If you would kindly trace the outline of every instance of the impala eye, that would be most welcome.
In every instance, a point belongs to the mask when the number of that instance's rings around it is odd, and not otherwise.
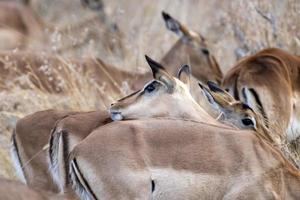
[[[241,120],[243,124],[243,125],[248,126],[254,126],[254,123],[252,119],[248,118],[245,118]]]
[[[156,89],[154,83],[152,83],[146,87],[145,90],[147,93],[151,93],[152,92]]]
[[[208,55],[209,55],[209,50],[206,48],[202,48],[201,50],[203,54]]]

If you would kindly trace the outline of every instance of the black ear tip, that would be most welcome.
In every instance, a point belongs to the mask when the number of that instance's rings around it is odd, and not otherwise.
[[[223,92],[223,90],[219,88],[219,86],[215,83],[211,81],[208,81],[207,84],[210,90],[214,92]]]
[[[162,15],[164,20],[167,21],[172,18],[171,17],[168,13],[167,13],[164,11],[162,11]]]
[[[157,64],[154,60],[147,55],[145,55],[145,58],[149,65],[150,63],[150,65],[153,64]]]
[[[203,85],[199,82],[198,81],[198,85],[199,85],[201,89],[204,89]]]
[[[153,60],[147,55],[145,55],[145,57],[146,61],[151,60]]]
[[[147,62],[151,68],[155,68],[164,69],[164,67],[159,63],[154,60],[147,55],[145,55],[145,58]]]

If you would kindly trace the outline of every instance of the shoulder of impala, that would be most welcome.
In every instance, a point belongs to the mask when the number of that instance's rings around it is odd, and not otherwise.
[[[69,154],[74,147],[75,146],[86,137],[95,129],[108,123],[112,122],[112,121],[107,111],[93,111],[91,112],[81,112],[64,118],[57,123],[52,130],[49,142],[49,151],[50,165],[49,167],[54,181],[59,187],[60,192],[65,192],[69,185],[68,168],[68,158]]]
[[[23,180],[28,186],[56,192],[58,188],[53,182],[48,170],[48,156],[47,151],[48,145],[48,141],[50,137],[50,133],[56,122],[57,121],[69,115],[74,114],[74,112],[61,111],[49,110],[45,110],[47,111],[42,111],[29,115],[18,121],[14,132],[12,135],[12,156],[14,161],[15,167],[21,180]]]
[[[109,199],[130,198],[172,199],[179,196],[184,196],[186,200],[196,196],[203,198],[215,198],[222,197],[226,199],[247,198],[280,198],[299,197],[299,172],[284,158],[280,152],[265,142],[250,131],[235,130],[217,127],[206,123],[167,119],[141,120],[122,121],[111,123],[95,130],[71,152],[69,164],[73,186],[82,197],[89,199],[105,198]]]

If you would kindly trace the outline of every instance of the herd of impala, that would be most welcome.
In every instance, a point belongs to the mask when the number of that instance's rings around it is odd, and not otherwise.
[[[244,58],[232,67],[227,74],[223,75],[218,63],[202,35],[186,27],[167,13],[161,12],[167,28],[178,35],[179,39],[159,62],[146,55],[145,59],[151,70],[142,74],[133,74],[107,64],[98,58],[69,59],[70,63],[98,84],[106,83],[102,101],[108,102],[107,95],[126,96],[111,104],[110,109],[87,112],[52,110],[36,112],[18,121],[12,136],[12,154],[19,177],[26,185],[0,178],[0,199],[127,199],[244,199],[300,199],[300,177],[299,164],[291,151],[284,146],[300,137],[300,57],[275,48],[265,49],[253,55]],[[14,79],[21,74],[29,75],[32,85],[46,92],[63,95],[68,91],[55,79],[59,76],[66,77],[68,73],[61,58],[52,53],[42,55],[26,51],[33,48],[47,49],[47,34],[52,31],[67,31],[80,29],[81,24],[58,30],[44,23],[30,8],[30,1],[24,1],[24,5],[8,2],[0,2],[0,68],[0,90],[10,90],[6,80]],[[122,42],[123,32],[103,14],[103,3],[98,0],[82,0],[82,5],[90,9],[95,16],[81,23],[96,23],[104,28],[102,35],[91,34],[90,38],[116,37],[118,40],[104,45],[118,56],[125,56]],[[128,85],[130,90],[134,92],[127,96],[120,88],[125,81]],[[40,67],[46,64],[51,66],[52,74],[41,72]],[[13,54],[6,51],[17,47],[24,50]],[[76,46],[65,45],[56,53]],[[19,83],[21,87],[27,89],[29,85]]]

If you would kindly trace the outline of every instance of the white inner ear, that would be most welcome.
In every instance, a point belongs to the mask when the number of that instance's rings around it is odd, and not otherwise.
[[[240,95],[243,97],[243,102],[245,103],[252,108],[255,112],[259,112],[255,98],[249,90],[248,87],[244,87],[243,90],[244,95]]]
[[[183,82],[188,88],[189,90],[190,88],[190,74],[188,74],[185,72],[181,72],[179,75],[179,80]]]
[[[214,109],[219,110],[220,110],[219,106],[216,102],[213,97],[207,90],[208,89],[203,88],[202,90],[204,94],[204,95],[207,99],[210,104],[211,104]]]

